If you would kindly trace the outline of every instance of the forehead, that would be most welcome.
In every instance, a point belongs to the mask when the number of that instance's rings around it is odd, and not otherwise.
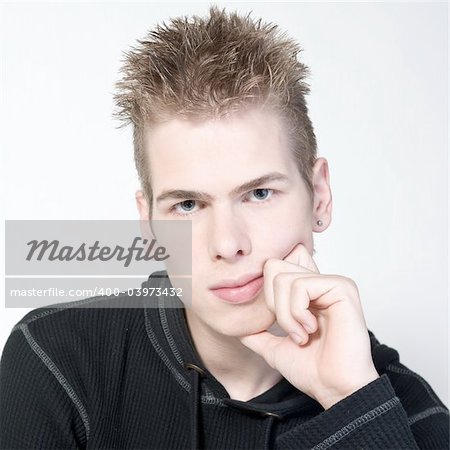
[[[189,189],[200,187],[204,190],[215,189],[219,183],[222,187],[229,187],[258,177],[268,172],[278,171],[287,175],[296,170],[285,129],[285,125],[278,113],[268,110],[254,109],[231,114],[224,118],[201,121],[191,121],[179,119],[173,119],[146,131],[144,140],[147,162],[151,175],[152,187],[154,191],[172,188]]]

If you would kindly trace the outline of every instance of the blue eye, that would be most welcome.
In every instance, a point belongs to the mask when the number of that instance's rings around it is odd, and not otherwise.
[[[194,200],[187,200],[183,201],[174,205],[173,208],[175,211],[188,212],[186,213],[192,212],[196,205]]]
[[[273,189],[269,189],[259,188],[254,190],[250,192],[255,196],[253,197],[259,200],[264,200],[270,197],[273,193]]]

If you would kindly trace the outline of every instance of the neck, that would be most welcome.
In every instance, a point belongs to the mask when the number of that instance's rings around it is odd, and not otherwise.
[[[208,370],[224,387],[232,399],[247,401],[267,391],[282,379],[281,374],[267,364],[265,359],[242,344],[237,337],[225,336],[200,323],[195,316],[189,309],[185,309],[186,321],[196,350]]]

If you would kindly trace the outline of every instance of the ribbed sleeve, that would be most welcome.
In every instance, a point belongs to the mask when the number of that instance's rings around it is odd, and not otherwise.
[[[438,421],[438,415],[421,417],[420,426],[411,426],[406,412],[387,375],[383,374],[380,378],[370,383],[303,424],[298,426],[278,437],[276,449],[305,449],[324,450],[329,448],[338,449],[441,449],[448,449],[448,411],[443,410]],[[424,397],[420,400],[424,403],[430,399]],[[416,402],[415,407],[419,410],[423,409]]]

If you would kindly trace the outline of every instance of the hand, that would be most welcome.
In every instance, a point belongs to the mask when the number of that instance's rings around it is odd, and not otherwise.
[[[279,326],[287,332],[288,336],[276,336],[267,331],[240,337],[242,343],[263,357],[270,366],[275,369],[294,386],[316,400],[326,409],[379,377],[372,360],[369,336],[362,309],[356,284],[350,279],[342,276],[321,274],[308,251],[302,244],[298,244],[283,260],[271,258],[264,264],[264,292],[268,309],[274,313]]]

